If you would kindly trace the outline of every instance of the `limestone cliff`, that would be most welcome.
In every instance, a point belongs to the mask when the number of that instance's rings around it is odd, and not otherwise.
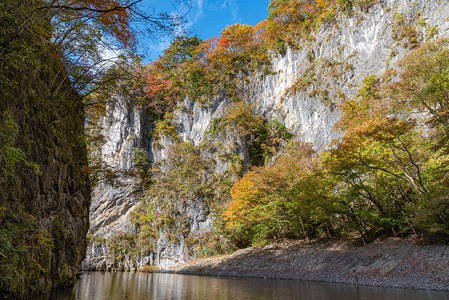
[[[97,134],[106,137],[105,142],[99,146],[92,155],[99,155],[104,168],[110,169],[114,172],[118,172],[119,176],[110,182],[102,178],[94,188],[92,192],[92,198],[89,235],[108,238],[119,232],[130,230],[129,214],[135,207],[139,201],[142,189],[138,178],[135,173],[132,157],[135,149],[144,149],[152,156],[151,141],[148,137],[152,127],[151,117],[142,109],[138,108],[133,101],[121,95],[116,95],[107,107],[105,114],[99,122]],[[94,243],[93,242],[88,249],[87,261],[92,258],[102,264],[102,268],[106,268],[105,259],[107,252],[105,243]]]
[[[449,5],[448,1],[403,0],[397,1],[387,0],[378,2],[365,11],[357,11],[350,16],[341,16],[335,23],[325,24],[309,39],[295,49],[287,49],[284,54],[272,54],[271,59],[272,70],[271,74],[256,76],[243,86],[244,96],[254,109],[254,114],[259,114],[266,120],[280,121],[298,139],[312,143],[317,151],[326,145],[340,134],[331,130],[341,114],[336,106],[338,99],[354,97],[364,77],[372,75],[379,75],[399,60],[416,45],[427,40],[449,35]],[[135,229],[127,217],[139,201],[139,190],[136,177],[129,175],[134,169],[131,158],[133,147],[143,149],[153,163],[162,162],[170,165],[170,146],[174,141],[169,134],[159,134],[157,142],[152,137],[152,119],[126,97],[116,97],[117,104],[108,106],[107,114],[99,124],[100,131],[104,132],[107,141],[101,146],[101,158],[109,165],[128,174],[118,178],[119,185],[111,185],[103,181],[94,189],[91,217],[91,234],[97,237],[110,237],[111,233],[122,231],[133,233]],[[133,261],[128,257],[114,265],[113,258],[104,245],[105,241],[93,242],[88,250],[89,254],[84,266],[87,269],[135,268],[139,265],[150,264],[164,268],[189,260],[195,256],[186,245],[187,238],[198,232],[207,232],[214,229],[210,213],[210,206],[200,199],[193,198],[178,207],[178,213],[188,218],[184,232],[177,232],[174,239],[167,238],[168,233],[163,230],[158,230],[155,248]],[[232,101],[221,95],[215,95],[208,105],[191,101],[187,96],[175,110],[171,123],[180,141],[190,141],[198,147],[207,139],[211,139],[212,143],[229,145],[234,154],[244,162],[251,160],[244,141],[233,132],[226,132],[220,137],[211,137],[210,132],[215,120],[221,118]],[[416,28],[416,34],[413,38],[401,36],[401,27],[412,25]],[[229,164],[215,160],[213,166],[219,174],[231,168]]]

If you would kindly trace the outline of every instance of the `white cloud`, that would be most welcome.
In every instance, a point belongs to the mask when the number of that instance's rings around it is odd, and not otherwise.
[[[176,36],[186,35],[187,30],[191,28],[196,20],[191,21],[188,17],[182,24],[180,24],[174,28],[173,33]],[[171,16],[175,18],[179,18],[187,16],[189,14],[190,8],[183,2],[181,2],[181,4],[177,10],[170,13]],[[197,17],[200,12],[202,15],[202,6],[203,0],[196,0],[197,2],[201,2],[201,8],[197,15]],[[196,16],[195,19],[197,18]]]
[[[152,54],[153,58],[153,59],[157,59],[157,56],[161,55],[165,49],[166,50],[168,48],[172,40],[166,39],[163,40],[155,43],[150,43],[148,46],[149,53]]]
[[[204,12],[203,6],[204,4],[204,0],[195,0],[196,8],[197,6],[197,11],[193,19],[193,22],[196,22],[203,16]]]
[[[239,11],[238,6],[235,1],[236,0],[224,0],[221,5],[220,8],[223,9],[230,9],[231,11],[232,16],[235,22],[238,18],[238,13]]]

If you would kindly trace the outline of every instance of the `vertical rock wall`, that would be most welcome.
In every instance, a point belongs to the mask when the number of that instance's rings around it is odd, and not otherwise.
[[[11,126],[13,134],[6,138],[9,145],[5,148],[1,144],[0,171],[0,234],[0,296],[10,294],[21,298],[31,294],[73,284],[86,252],[86,234],[89,227],[90,188],[88,172],[87,152],[84,135],[84,110],[81,98],[73,92],[68,84],[61,88],[66,96],[49,99],[42,82],[36,81],[34,85],[34,96],[23,97],[19,92],[15,98],[2,98],[0,108],[1,121]],[[8,163],[15,160],[14,165],[10,170]]]
[[[101,178],[92,190],[92,198],[89,235],[94,237],[109,238],[120,232],[133,232],[129,219],[129,215],[139,202],[142,190],[133,162],[134,149],[144,149],[151,161],[153,156],[152,152],[150,135],[152,128],[151,118],[144,109],[137,107],[133,100],[120,94],[115,96],[107,106],[105,114],[100,120],[96,129],[98,135],[105,137],[104,142],[92,155],[100,156],[103,167],[114,173],[112,179]],[[86,259],[83,266],[84,269],[113,269],[112,261],[107,259],[108,251],[105,243],[97,240],[89,245]],[[132,266],[129,261],[125,261],[122,267],[128,269]]]
[[[151,131],[151,119],[143,109],[136,107],[133,101],[122,96],[116,96],[108,106],[105,115],[98,124],[99,134],[105,137],[105,141],[94,155],[100,155],[102,161],[106,167],[118,173],[120,177],[112,179],[112,183],[102,179],[93,190],[90,218],[91,226],[89,232],[93,235],[107,236],[121,230],[126,230],[128,223],[128,215],[131,209],[137,202],[141,189],[139,181],[134,172],[133,157],[134,149],[144,149],[152,160],[151,142],[149,135]]]

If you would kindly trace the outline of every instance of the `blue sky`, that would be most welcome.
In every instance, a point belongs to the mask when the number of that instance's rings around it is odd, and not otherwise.
[[[187,23],[184,29],[192,35],[196,35],[203,40],[219,35],[221,30],[229,25],[237,23],[255,25],[267,17],[267,9],[269,0],[191,0],[191,7],[187,15]],[[146,62],[156,59],[169,44],[171,40],[165,39],[159,40],[152,40],[146,39],[141,42],[139,47],[146,58]],[[154,6],[157,11],[166,11],[169,13],[175,13],[180,11],[184,14],[187,10],[187,6],[181,3],[187,0],[145,0],[141,8]]]

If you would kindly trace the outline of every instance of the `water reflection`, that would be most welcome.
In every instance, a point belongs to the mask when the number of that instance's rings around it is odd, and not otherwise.
[[[174,300],[217,299],[223,300],[232,299],[248,299],[263,300],[267,299],[332,300],[409,300],[413,299],[428,300],[438,300],[449,299],[449,293],[442,292],[420,291],[400,289],[389,289],[370,287],[300,281],[249,279],[230,279],[167,274],[121,273],[110,273],[92,272],[83,274],[77,284],[73,289],[60,290],[37,298],[34,300],[69,300],[73,299],[80,300],[139,300],[143,299]]]

